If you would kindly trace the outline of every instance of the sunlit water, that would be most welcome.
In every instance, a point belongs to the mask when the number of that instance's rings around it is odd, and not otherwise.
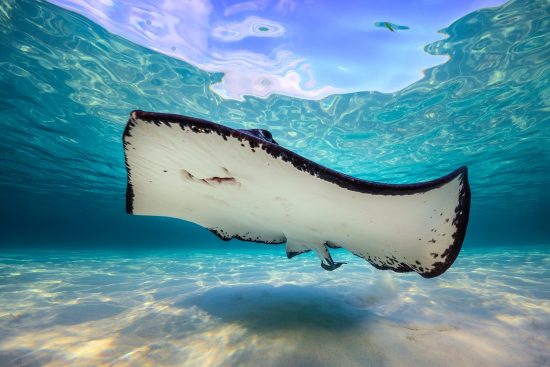
[[[474,10],[504,4],[504,0],[419,1],[372,1],[348,0],[344,2],[332,0],[310,1],[276,0],[271,1],[139,0],[120,2],[83,0],[47,0],[52,3],[86,16],[112,33],[159,52],[185,61],[203,70],[224,73],[223,80],[210,86],[214,91],[228,98],[241,99],[244,95],[263,96],[274,94],[318,99],[331,94],[371,90],[386,92],[397,91],[421,78],[421,70],[442,63],[447,57],[426,54],[422,47],[443,37],[438,31],[457,19]],[[406,26],[394,24],[391,32],[381,20],[406,21]]]
[[[425,47],[430,54],[448,56],[450,61],[426,71],[423,79],[394,94],[367,92],[332,96],[316,101],[271,95],[268,99],[247,97],[242,101],[224,99],[210,89],[223,75],[208,73],[115,36],[83,17],[44,2],[6,0],[0,3],[0,232],[0,366],[130,365],[241,366],[542,366],[550,365],[550,217],[550,154],[549,83],[550,5],[548,1],[511,1],[500,7],[481,10],[463,17],[445,29],[446,38]],[[306,254],[287,261],[283,248],[220,241],[208,232],[184,221],[129,216],[124,213],[126,177],[121,140],[125,122],[133,109],[178,113],[205,118],[237,128],[267,128],[280,144],[327,166],[364,179],[394,183],[417,182],[438,177],[464,164],[469,166],[472,189],[472,215],[464,247],[455,264],[441,277],[430,279],[375,270],[364,261],[338,250],[334,260],[349,262],[334,272],[323,271],[314,255]]]

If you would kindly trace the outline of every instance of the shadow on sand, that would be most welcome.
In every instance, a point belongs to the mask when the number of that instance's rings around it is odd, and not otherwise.
[[[372,313],[352,307],[343,296],[313,287],[301,287],[293,285],[274,286],[268,285],[240,285],[228,287],[218,287],[176,303],[175,307],[187,307],[196,306],[222,321],[237,323],[250,330],[261,331],[269,330],[274,331],[288,329],[321,329],[333,331],[341,331],[365,325],[369,320],[377,318]]]

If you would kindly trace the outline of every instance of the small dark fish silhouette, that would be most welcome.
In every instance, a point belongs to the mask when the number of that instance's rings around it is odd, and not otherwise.
[[[385,28],[386,28],[392,32],[395,32],[395,30],[406,30],[411,29],[407,26],[404,26],[395,24],[388,22],[376,22],[374,25],[378,27]]]

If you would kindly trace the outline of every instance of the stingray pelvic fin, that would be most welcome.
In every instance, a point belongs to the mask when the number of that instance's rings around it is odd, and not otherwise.
[[[321,266],[324,270],[331,271],[332,271],[340,267],[342,265],[347,263],[343,262],[334,262],[325,244],[324,244],[314,249],[321,260]]]

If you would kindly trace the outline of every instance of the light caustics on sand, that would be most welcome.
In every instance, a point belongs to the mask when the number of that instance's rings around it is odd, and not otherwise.
[[[135,253],[67,251],[3,251],[0,260],[0,303],[0,361],[8,365],[87,366],[107,365],[118,366],[282,366],[286,365],[347,366],[381,365],[388,366],[485,366],[489,367],[544,366],[549,360],[550,331],[547,317],[550,311],[550,294],[545,286],[550,280],[550,255],[544,247],[527,249],[485,248],[477,250],[465,249],[453,271],[428,282],[410,274],[395,275],[365,268],[362,260],[345,253],[341,254],[348,265],[342,269],[344,277],[328,272],[320,272],[308,254],[291,262],[280,262],[272,247],[239,251],[197,250]]]
[[[395,92],[422,78],[422,71],[445,61],[447,57],[430,55],[424,52],[424,46],[443,37],[436,33],[460,17],[477,9],[502,4],[502,0],[465,1],[440,3],[436,2],[375,2],[355,1],[351,2],[329,1],[301,2],[290,0],[256,0],[237,2],[218,2],[206,0],[169,0],[157,1],[145,0],[126,2],[79,0],[49,0],[50,2],[83,15],[116,34],[146,47],[185,61],[208,72],[220,72],[225,75],[220,82],[211,85],[212,90],[226,98],[241,99],[246,95],[262,97],[278,94],[310,99],[318,99],[337,93],[364,91]],[[393,24],[397,30],[402,27],[384,20],[384,30],[377,26],[385,18],[411,28],[405,33],[386,34]]]

